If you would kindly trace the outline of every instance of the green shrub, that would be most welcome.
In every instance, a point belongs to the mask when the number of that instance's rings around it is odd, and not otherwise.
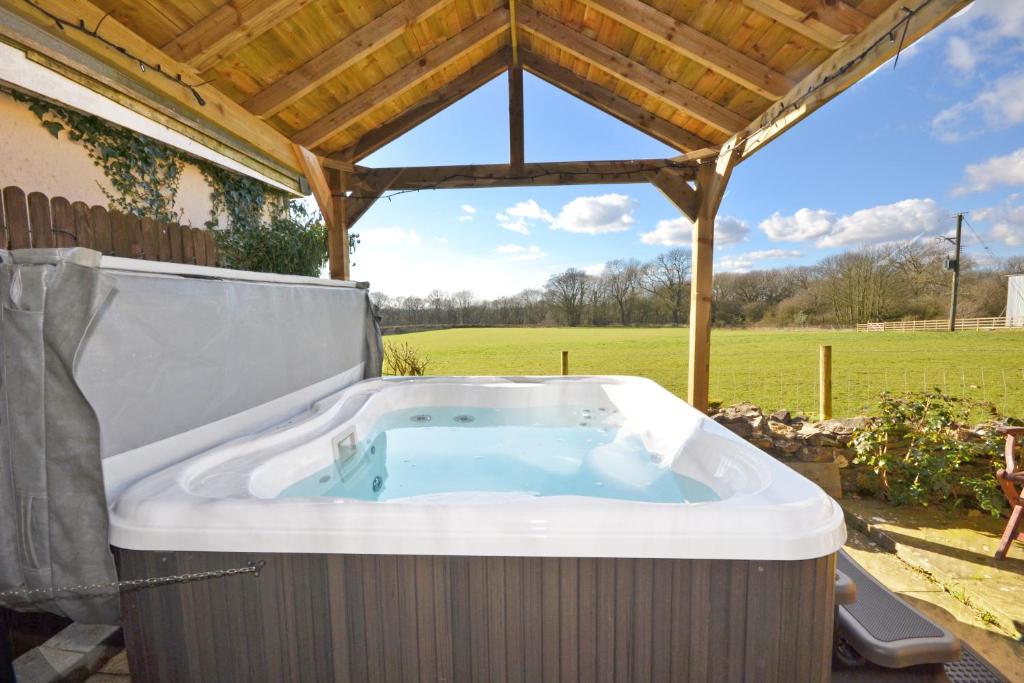
[[[879,479],[881,494],[893,505],[937,503],[973,507],[998,516],[1006,506],[994,475],[1002,463],[1003,438],[994,431],[996,420],[992,419],[976,430],[967,429],[972,412],[978,409],[978,403],[966,399],[944,395],[937,388],[933,392],[897,394],[882,393],[877,416],[864,428],[855,432],[852,444],[857,453],[853,463],[868,465]]]
[[[424,376],[431,360],[419,350],[406,342],[400,343],[385,342],[383,362],[384,368],[384,374],[399,376]]]
[[[290,202],[287,211],[279,212],[264,221],[234,221],[227,229],[213,231],[221,262],[224,267],[243,270],[318,277],[327,261],[327,249],[326,228],[319,213],[310,214],[300,202]]]

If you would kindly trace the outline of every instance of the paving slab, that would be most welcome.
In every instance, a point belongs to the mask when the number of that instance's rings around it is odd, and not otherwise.
[[[1015,542],[1005,560],[996,560],[993,556],[1006,520],[975,512],[914,506],[894,507],[877,500],[848,498],[841,501],[849,526],[862,530],[875,542],[896,555],[910,566],[929,574],[950,594],[1018,640],[1024,635],[1024,543]]]

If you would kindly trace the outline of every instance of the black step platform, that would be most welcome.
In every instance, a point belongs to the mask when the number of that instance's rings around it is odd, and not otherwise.
[[[836,568],[856,585],[856,602],[838,606],[838,621],[839,633],[859,654],[872,663],[889,668],[901,668],[923,664],[958,662],[961,658],[960,641],[949,632],[932,622],[887,589],[865,571],[844,551],[839,551]]]

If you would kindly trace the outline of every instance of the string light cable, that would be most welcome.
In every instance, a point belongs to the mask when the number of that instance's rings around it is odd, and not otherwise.
[[[151,71],[176,84],[188,91],[200,106],[205,106],[206,102],[197,89],[202,86],[211,83],[214,79],[194,84],[184,81],[180,73],[172,74],[164,70],[160,63],[150,62],[134,54],[126,48],[103,36],[99,32],[105,20],[110,16],[111,12],[106,12],[99,20],[93,29],[86,28],[84,19],[74,21],[61,16],[41,6],[34,0],[22,0],[53,22],[60,31],[75,30],[93,38],[132,61],[136,62],[142,72]]]

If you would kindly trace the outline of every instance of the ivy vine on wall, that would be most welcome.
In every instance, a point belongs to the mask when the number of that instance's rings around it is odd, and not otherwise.
[[[183,167],[187,163],[197,167],[210,187],[211,213],[206,228],[219,228],[221,215],[226,218],[226,227],[212,231],[224,267],[265,272],[319,276],[327,260],[327,241],[324,223],[319,213],[309,213],[301,202],[291,200],[287,194],[250,177],[227,170],[205,160],[192,157],[144,135],[108,123],[97,117],[81,113],[12,89],[0,88],[17,101],[26,103],[47,131],[58,139],[63,132],[69,140],[84,146],[95,165],[99,167],[110,182],[111,189],[100,186],[112,209],[165,222],[177,222],[180,217],[175,207]],[[350,251],[358,244],[358,235],[350,235]]]
[[[81,113],[14,90],[4,90],[16,101],[26,103],[47,131],[57,139],[63,131],[68,139],[84,146],[90,157],[110,181],[111,189],[100,186],[112,209],[162,221],[174,222],[179,218],[174,209],[184,160],[181,153],[148,137],[108,123],[97,117]]]

